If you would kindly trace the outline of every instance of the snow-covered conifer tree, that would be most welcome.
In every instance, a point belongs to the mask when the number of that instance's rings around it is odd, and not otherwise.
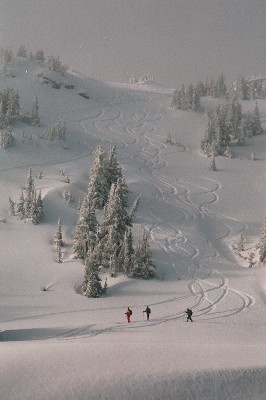
[[[180,109],[182,110],[186,110],[187,108],[187,103],[186,92],[184,84],[182,84],[180,91]]]
[[[217,89],[217,96],[220,97],[224,97],[226,93],[227,90],[225,82],[225,78],[223,74],[220,74],[218,77],[216,85]]]
[[[213,155],[212,158],[209,168],[209,170],[213,171],[217,171],[216,163],[215,159],[215,155]]]
[[[247,84],[246,79],[243,77],[241,77],[238,83],[238,95],[241,100],[249,100],[250,98],[249,94],[250,94],[248,85]]]
[[[141,195],[139,195],[130,208],[128,213],[128,217],[131,224],[132,222],[132,220],[135,214],[138,209],[141,197]]]
[[[123,239],[123,237],[129,223],[128,218],[127,212],[123,206],[123,201],[120,195],[119,191],[117,191],[117,185],[112,184],[111,188],[106,205],[104,209],[103,216],[103,222],[102,224],[105,229],[105,232],[108,233],[109,226],[114,226],[117,232],[116,233],[117,237],[119,238],[117,243],[119,246]]]
[[[64,244],[62,234],[62,225],[60,217],[58,220],[57,226],[57,230],[55,235],[54,236],[54,247],[57,248],[57,246],[61,246],[60,247],[64,246]]]
[[[15,204],[10,197],[9,195],[9,215],[14,216],[15,214]]]
[[[32,204],[35,189],[34,188],[34,181],[32,175],[32,170],[30,167],[28,174],[25,187],[25,195],[24,197],[25,201],[24,205],[25,215],[26,218],[29,218],[30,216]]]
[[[197,85],[194,89],[193,93],[192,106],[193,111],[200,111],[201,107],[201,101],[200,103],[201,97],[200,89]]]
[[[133,238],[132,233],[130,229],[125,232],[123,243],[121,247],[121,250],[119,254],[119,260],[120,270],[124,271],[125,274],[130,277],[132,276],[134,269],[134,257]]]
[[[123,177],[119,177],[115,183],[116,183],[116,194],[121,200],[123,208],[127,207],[128,205],[128,194],[129,192],[128,187],[124,178]]]
[[[253,135],[261,135],[263,132],[259,111],[259,110],[258,106],[257,101],[253,112],[253,118],[252,129]]]
[[[61,263],[63,262],[62,249],[62,248],[59,242],[58,242],[56,246],[57,262],[57,263]]]
[[[32,113],[31,111],[32,119],[32,125],[35,125],[40,126],[39,108],[38,100],[37,96],[36,96],[32,105]]]
[[[102,209],[106,202],[108,195],[110,189],[108,181],[108,174],[106,166],[105,153],[99,145],[95,153],[95,158],[92,166],[90,172],[90,177],[88,187],[88,195],[90,202],[92,202],[93,206],[97,209],[97,208]]]
[[[94,251],[89,250],[87,256],[85,263],[85,271],[84,278],[82,286],[82,291],[83,295],[91,298],[95,298],[99,297],[102,293],[101,278],[100,280],[99,273],[99,266],[97,263],[97,259]]]
[[[151,259],[152,255],[149,244],[147,232],[143,230],[142,236],[139,241],[138,246],[135,252],[135,265],[134,270],[132,274],[132,277],[139,277],[145,279],[151,278],[155,276],[155,273],[154,266]]]
[[[17,213],[20,217],[21,219],[25,218],[25,204],[24,193],[22,189],[20,197],[17,203]]]
[[[121,168],[118,163],[117,159],[116,150],[116,146],[112,146],[109,152],[109,156],[107,161],[106,164],[106,168],[107,180],[109,187],[110,190],[112,183],[116,183],[119,178],[122,178]]]
[[[89,200],[88,196],[85,196],[80,208],[78,220],[75,230],[73,250],[76,258],[85,259],[88,251],[92,251],[96,243],[96,237],[97,229],[98,225],[95,213],[95,209],[92,204]]]
[[[34,191],[32,195],[31,201],[30,214],[29,216],[33,224],[38,224],[43,218],[43,206],[41,194],[41,191],[39,191],[38,197],[36,191]]]
[[[191,82],[187,88],[186,93],[186,109],[191,110],[193,107],[193,99],[194,91],[194,87],[192,83]]]
[[[257,247],[259,250],[259,256],[260,262],[264,262],[266,258],[266,216],[264,219],[264,223],[262,229],[262,231],[259,243],[258,242]]]
[[[110,275],[111,277],[115,277],[117,273],[118,267],[118,258],[116,254],[116,253],[110,255],[109,267]]]

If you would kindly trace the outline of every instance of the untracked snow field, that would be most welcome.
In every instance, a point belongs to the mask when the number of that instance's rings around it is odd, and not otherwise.
[[[30,111],[34,97],[39,97],[41,127],[34,127],[20,122],[13,126],[14,146],[0,150],[0,237],[1,249],[0,272],[0,400],[185,400],[189,399],[236,400],[266,399],[266,269],[262,266],[248,267],[247,260],[236,255],[233,248],[244,234],[246,251],[253,251],[261,232],[265,214],[266,135],[249,138],[244,146],[232,146],[232,158],[220,156],[216,158],[217,171],[209,171],[210,159],[200,154],[200,141],[204,134],[208,120],[207,113],[184,112],[170,108],[172,90],[156,86],[126,85],[99,82],[76,74],[53,75],[42,65],[18,59],[0,77],[0,92],[9,86],[19,91],[21,108],[20,114]],[[140,205],[134,221],[133,234],[136,241],[143,226],[148,232],[154,262],[159,279],[136,280],[120,276],[112,279],[103,271],[102,279],[108,276],[108,294],[98,299],[88,299],[80,294],[84,271],[82,262],[73,258],[72,248],[78,201],[85,196],[94,152],[99,144],[107,152],[111,145],[116,145],[117,157],[130,190],[129,204],[141,195]],[[31,166],[33,172],[35,187],[42,190],[45,218],[41,224],[35,225],[8,214],[8,196],[17,201]],[[66,138],[64,142],[44,140],[43,131],[57,120],[66,124]],[[59,217],[62,221],[63,238],[66,244],[63,250],[63,263],[58,265],[52,245]],[[266,100],[258,100],[263,129],[266,129]],[[42,78],[47,76],[62,83],[60,89],[55,89]],[[193,309],[193,323],[187,323],[184,312],[188,307]],[[68,205],[63,197],[64,190],[73,193],[74,201]],[[255,101],[242,102],[243,110],[254,110]],[[133,309],[132,322],[127,324],[125,313],[128,306]],[[146,304],[152,311],[149,322],[142,317]],[[203,102],[206,108],[215,107],[213,99],[205,98]],[[169,132],[176,144],[166,143]],[[256,153],[256,161],[251,160],[251,152]],[[82,97],[79,93],[87,93],[90,99]],[[64,181],[67,174],[70,184]]]

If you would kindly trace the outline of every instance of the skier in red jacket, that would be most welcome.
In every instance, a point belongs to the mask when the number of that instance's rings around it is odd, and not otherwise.
[[[125,314],[127,318],[128,323],[130,323],[130,321],[131,323],[130,318],[132,314],[132,310],[128,307],[127,312]]]

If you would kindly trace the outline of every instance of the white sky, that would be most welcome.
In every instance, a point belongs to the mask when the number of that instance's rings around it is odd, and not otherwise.
[[[230,81],[242,75],[250,75],[254,73],[266,73],[266,0],[260,0],[70,0],[2,0],[0,4],[0,39],[2,47],[11,46],[15,51],[23,42],[29,50],[44,49],[46,55],[59,55],[63,62],[93,77],[104,80],[127,82],[133,73],[137,75],[150,72],[158,82],[174,87],[182,83],[217,75],[222,71]]]

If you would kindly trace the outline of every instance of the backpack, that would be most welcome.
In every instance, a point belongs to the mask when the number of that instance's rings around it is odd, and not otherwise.
[[[132,311],[133,310],[129,309],[129,314],[132,315]]]
[[[151,310],[148,306],[146,310],[147,313],[151,313]]]

